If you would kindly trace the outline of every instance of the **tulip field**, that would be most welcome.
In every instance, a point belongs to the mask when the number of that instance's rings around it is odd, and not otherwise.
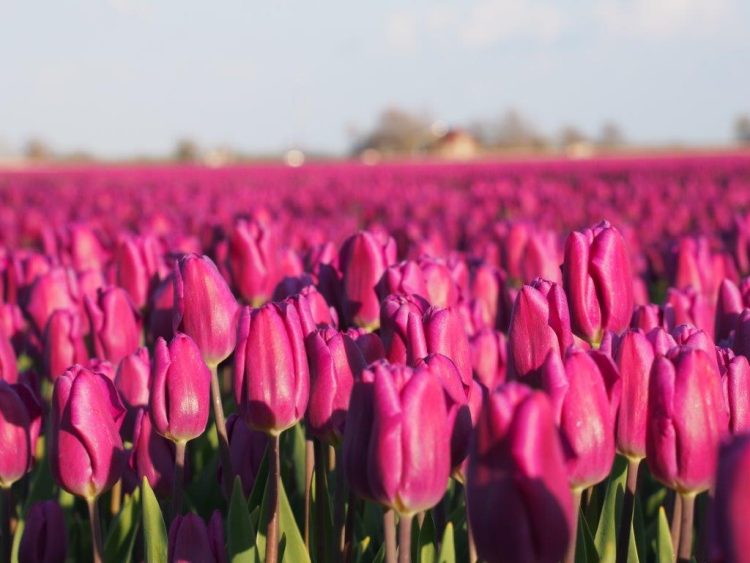
[[[708,156],[454,164],[313,164],[295,168],[267,165],[213,169],[194,167],[95,167],[0,171],[0,562],[395,563],[744,562],[750,554],[750,153]]]

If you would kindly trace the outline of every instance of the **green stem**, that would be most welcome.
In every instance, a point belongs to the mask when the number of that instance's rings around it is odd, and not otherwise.
[[[385,559],[386,563],[396,563],[397,559],[395,520],[395,514],[394,510],[386,507],[383,518],[386,550],[386,557]]]
[[[343,473],[342,456],[343,447],[339,446],[336,450],[337,461],[335,475],[336,486],[334,496],[334,521],[335,539],[336,543],[335,548],[335,560],[340,563],[344,560],[346,540],[345,522],[347,517],[345,504],[346,500],[347,490],[346,484]]]
[[[184,484],[184,470],[187,442],[181,441],[175,442],[175,468],[173,485],[172,504],[172,515],[174,519],[181,514],[183,501],[182,503]]]
[[[2,515],[2,520],[0,524],[0,556],[2,556],[2,561],[10,561],[11,550],[13,541],[11,534],[11,516],[13,504],[12,495],[12,490],[10,487],[4,488],[0,488],[0,512]]]
[[[464,485],[464,492],[466,512],[467,535],[468,551],[469,563],[475,563],[478,559],[477,551],[475,542],[473,537],[468,510],[468,500],[467,489]]]
[[[304,500],[305,504],[304,508],[305,512],[304,529],[304,539],[306,548],[309,553],[310,547],[310,532],[311,510],[311,493],[314,465],[314,444],[312,439],[305,439],[305,487]]]
[[[640,460],[629,459],[627,471],[627,483],[623,501],[623,507],[617,541],[617,554],[616,559],[617,563],[627,563],[634,509],[638,475],[638,471],[640,464]]]
[[[272,512],[268,522],[266,533],[266,544],[265,563],[277,563],[278,559],[280,498],[279,497],[280,475],[280,440],[278,435],[272,435],[270,443],[270,453],[269,478],[271,480],[269,484],[269,503],[272,508]]]
[[[93,563],[102,563],[103,559],[103,542],[101,525],[97,499],[96,497],[91,499],[87,499],[91,534],[92,541],[93,559]]]
[[[581,502],[581,495],[582,491],[578,489],[573,491],[573,499],[574,517],[572,521],[574,527],[571,533],[571,539],[565,559],[564,558],[565,563],[574,563],[575,561],[577,538],[578,521]]]
[[[329,561],[328,552],[326,517],[325,503],[327,500],[323,492],[327,490],[327,481],[328,453],[326,445],[316,440],[314,444],[315,452],[315,513],[316,523],[315,527],[316,535],[316,549],[318,561]]]
[[[225,494],[227,498],[231,498],[232,483],[233,473],[227,432],[221,394],[220,384],[218,374],[218,365],[210,365],[209,368],[211,372],[211,390],[213,411],[219,442],[223,469],[222,473],[223,477],[223,486]]]

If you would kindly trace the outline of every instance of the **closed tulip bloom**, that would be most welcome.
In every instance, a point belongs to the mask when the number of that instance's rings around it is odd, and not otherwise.
[[[472,364],[474,376],[484,387],[491,391],[505,382],[507,374],[507,341],[504,333],[486,327],[470,338],[470,345],[472,356]]]
[[[240,414],[251,427],[271,434],[278,434],[297,423],[304,415],[308,402],[310,381],[309,372],[300,320],[293,306],[285,302],[277,303],[271,302],[258,309],[244,308],[240,315],[234,366],[234,395]]]
[[[307,412],[308,429],[315,436],[321,439],[336,442],[343,437],[345,421],[354,380],[366,366],[363,355],[352,339],[332,328],[317,330],[306,337],[305,342],[310,374],[310,397]]]
[[[178,333],[168,345],[164,339],[157,340],[153,360],[149,401],[149,412],[156,432],[176,442],[185,442],[198,437],[204,432],[207,424],[210,405],[210,371],[202,359],[200,350],[194,341],[187,335]]]
[[[550,351],[562,355],[573,342],[567,300],[561,285],[537,278],[532,284],[523,286],[519,292],[514,305],[508,336],[508,360],[509,370],[516,378],[534,381],[538,380],[541,367]]]
[[[365,360],[365,364],[368,365],[374,362],[385,358],[385,349],[382,341],[379,335],[375,333],[369,332],[361,328],[350,328],[345,333],[353,340],[360,350]]]
[[[235,475],[240,477],[244,495],[248,497],[252,490],[259,472],[261,464],[270,439],[266,433],[253,430],[236,414],[232,414],[227,419],[226,424],[228,435],[232,468]],[[224,472],[224,468],[220,466],[220,472]]]
[[[665,355],[673,348],[677,346],[677,344],[673,337],[667,331],[660,328],[655,328],[647,333],[647,337],[654,349],[655,355]]]
[[[681,290],[673,288],[668,288],[665,303],[665,307],[670,307],[673,315],[673,323],[674,327],[685,324],[692,324],[703,330],[708,334],[714,334],[714,311],[711,304],[705,296],[691,287]]]
[[[151,372],[151,363],[147,347],[141,347],[131,354],[123,358],[117,369],[114,381],[117,389],[126,407],[131,408],[148,407]]]
[[[17,358],[11,342],[2,329],[0,329],[0,380],[10,384],[17,383],[19,375],[17,367]]]
[[[418,360],[427,355],[427,346],[424,333],[423,316],[428,307],[427,301],[416,295],[407,296],[391,295],[384,299],[381,305],[380,324],[380,334],[386,353],[386,358],[392,363],[402,363],[414,366]]]
[[[644,305],[639,305],[634,308],[630,326],[635,329],[639,329],[646,333],[657,327],[670,331],[674,328],[674,310],[670,307],[662,308],[655,304],[648,304]]]
[[[42,334],[49,318],[55,310],[62,309],[75,310],[78,306],[75,299],[78,291],[76,281],[73,272],[64,268],[57,267],[36,278],[30,287],[24,303],[22,307],[27,315],[38,334]]]
[[[390,295],[401,295],[406,296],[414,294],[426,299],[428,297],[423,273],[419,265],[414,261],[408,260],[389,266],[385,271],[378,285],[379,293],[382,300]]]
[[[305,336],[319,327],[331,326],[338,327],[338,317],[334,309],[328,305],[323,297],[313,285],[303,287],[298,293],[289,296],[289,301],[293,303],[298,312]]]
[[[23,535],[19,547],[18,557],[19,563],[61,563],[65,560],[67,553],[67,536],[63,511],[55,499],[33,503],[28,513],[23,530]]]
[[[750,364],[745,356],[735,356],[730,349],[723,349],[719,355],[720,359],[720,366],[724,396],[729,417],[729,431],[733,434],[737,434],[750,431]]]
[[[259,306],[269,299],[273,289],[274,277],[275,249],[270,228],[259,221],[238,220],[229,234],[229,263],[232,274],[232,279],[239,295],[248,303],[254,306]]]
[[[744,434],[734,438],[728,443],[722,446],[719,456],[716,484],[715,498],[711,506],[711,523],[710,521],[712,552],[711,561],[739,562],[746,561],[750,548],[750,521],[747,516],[747,500],[750,496],[750,435]]]
[[[380,233],[361,231],[347,239],[342,245],[339,256],[339,264],[342,274],[341,288],[343,313],[347,323],[372,330],[378,328],[380,315],[380,301],[376,287],[388,266],[394,262],[396,257],[396,245],[393,239]]]
[[[418,261],[424,280],[426,295],[424,296],[431,305],[442,308],[456,305],[460,296],[460,291],[451,274],[450,270],[444,262],[433,258],[425,257],[421,257]]]
[[[193,513],[182,515],[177,515],[171,523],[168,536],[168,563],[216,563],[216,559],[212,550],[206,525],[199,515]]]
[[[658,356],[653,363],[649,393],[647,436],[647,458],[650,470],[659,481],[681,493],[697,493],[709,488],[713,481],[719,444],[722,437],[726,432],[728,423],[722,393],[720,377],[716,369],[716,364],[705,351],[693,348],[679,347],[669,352],[668,356]]]
[[[211,550],[216,560],[216,563],[227,563],[227,558],[225,542],[224,526],[221,513],[219,510],[214,510],[209,520],[208,529],[208,536]]]
[[[84,342],[82,322],[81,318],[77,311],[64,309],[58,309],[51,316],[47,324],[44,335],[44,361],[46,374],[53,380],[74,364],[85,364],[88,360],[88,353]]]
[[[31,467],[33,453],[30,432],[30,416],[25,404],[12,385],[4,381],[0,381],[0,435],[2,439],[0,443],[0,488],[8,488],[25,474]]]
[[[423,320],[424,324],[424,333],[428,354],[441,354],[451,359],[459,371],[464,389],[468,392],[472,382],[472,366],[471,351],[467,334],[457,308],[444,308],[430,307],[425,313]]]
[[[577,335],[592,343],[596,344],[600,341],[605,330],[610,330],[618,334],[628,326],[632,314],[633,304],[633,292],[632,273],[629,255],[624,238],[619,231],[605,220],[593,227],[579,232],[574,232],[569,235],[565,247],[563,270],[563,281],[570,308],[572,329]]]
[[[475,304],[475,317],[481,326],[493,327],[503,331],[507,331],[513,301],[506,285],[506,276],[502,271],[488,264],[483,263],[474,269],[471,277],[470,292]]]
[[[671,333],[677,346],[683,346],[703,350],[714,362],[718,373],[719,367],[716,351],[716,346],[711,337],[704,330],[692,325],[687,324],[676,327]]]
[[[373,369],[373,384],[372,427],[367,452],[369,485],[375,501],[395,509],[402,514],[411,514],[431,508],[441,499],[446,489],[450,473],[450,443],[444,438],[450,435],[443,387],[440,382],[426,370],[414,370],[405,366],[392,366],[377,363]]]
[[[101,359],[105,359],[116,365],[125,357],[137,349],[141,340],[141,328],[140,317],[133,305],[126,291],[118,287],[113,287],[106,289],[99,289],[96,300],[87,297],[85,301],[93,338],[96,355]]]
[[[106,376],[76,365],[56,379],[52,400],[52,434],[50,456],[52,473],[58,485],[70,493],[90,500],[109,489],[121,476],[126,462],[126,457],[119,431],[125,412],[113,384]]]
[[[541,392],[535,391],[517,382],[511,382],[489,394],[477,422],[468,462],[467,479],[468,517],[479,557],[489,563],[555,563],[563,558],[575,525],[573,504],[561,446],[548,398]]]
[[[561,433],[571,487],[580,490],[600,482],[609,474],[615,456],[614,429],[614,417],[602,374],[593,358],[582,350],[570,349],[564,358],[551,351],[542,369],[542,387],[550,396],[554,414]]]
[[[363,372],[353,387],[346,419],[343,446],[343,468],[347,481],[352,489],[359,497],[371,500],[375,498],[371,489],[368,474],[368,458],[366,454],[371,435],[374,413],[373,409],[374,377],[373,369],[382,362],[378,363]]]
[[[742,355],[750,359],[750,308],[745,308],[739,315],[735,329],[735,332],[733,342],[733,349],[735,353]]]
[[[81,224],[73,224],[66,228],[66,249],[71,264],[77,272],[88,270],[101,270],[106,260],[106,254],[98,238],[92,228],[87,225]]]
[[[208,257],[191,254],[182,257],[177,264],[174,271],[175,296],[173,328],[190,336],[197,345],[207,365],[217,365],[231,354],[235,347],[236,319],[239,307],[226,282],[214,264]]]
[[[740,290],[735,283],[728,279],[724,279],[719,287],[719,291],[716,306],[715,329],[715,336],[716,342],[721,342],[727,340],[730,336],[735,327],[740,314],[744,308],[743,298]]]
[[[620,405],[616,425],[616,445],[619,452],[631,459],[643,459],[646,454],[646,430],[648,414],[648,391],[652,364],[656,354],[653,346],[642,331],[631,329],[622,334],[616,353],[616,361],[622,384]]]
[[[146,306],[151,288],[158,278],[159,268],[159,254],[158,241],[153,237],[146,236],[140,237],[126,235],[119,238],[114,256],[114,263],[117,285],[123,288],[129,295],[134,305],[140,310]]]
[[[151,293],[149,300],[148,313],[148,330],[149,342],[153,342],[160,337],[166,340],[171,340],[175,333],[173,325],[173,318],[175,297],[174,286],[174,273],[171,273],[157,284]]]
[[[175,469],[175,447],[173,442],[157,433],[154,429],[148,412],[143,408],[138,408],[136,413],[133,437],[133,446],[130,459],[130,465],[133,471],[137,474],[139,483],[145,477],[157,496],[161,498],[167,498],[172,494]]]

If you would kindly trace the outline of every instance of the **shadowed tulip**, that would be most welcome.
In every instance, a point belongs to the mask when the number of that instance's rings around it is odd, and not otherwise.
[[[594,227],[570,234],[565,245],[565,255],[563,267],[563,279],[571,314],[571,323],[573,330],[577,335],[594,344],[598,344],[605,330],[610,330],[618,334],[627,327],[632,314],[633,298],[632,270],[625,240],[618,230],[605,220]]]
[[[178,262],[174,270],[174,282],[175,294],[173,328],[190,336],[201,352],[204,360],[209,366],[216,366],[230,355],[235,348],[236,324],[236,317],[239,311],[239,307],[226,282],[210,258],[193,254],[184,255]]]
[[[550,352],[564,354],[568,347],[573,343],[567,299],[561,285],[537,278],[532,284],[523,286],[518,293],[513,309],[508,336],[508,368],[511,375],[519,379],[528,379],[532,382],[538,382],[541,367]]]
[[[518,382],[511,382],[489,394],[477,422],[468,462],[467,479],[468,517],[479,557],[489,563],[555,563],[563,558],[575,526],[573,501],[568,482],[562,449],[548,398],[542,392],[534,391]]]
[[[715,329],[715,338],[716,342],[721,342],[727,340],[736,326],[740,314],[744,308],[743,299],[739,289],[735,283],[728,279],[724,279],[719,287],[719,291],[716,306]]]
[[[238,414],[232,414],[227,419],[226,424],[229,441],[233,475],[240,477],[244,495],[249,496],[255,483],[269,440],[267,433],[250,429]],[[225,469],[220,466],[220,474]]]
[[[0,380],[10,384],[17,383],[19,378],[16,355],[11,342],[2,329],[0,329]]]
[[[234,393],[239,412],[249,426],[276,436],[303,418],[308,403],[310,379],[301,325],[295,308],[287,302],[271,302],[258,309],[244,308],[240,315],[234,366]]]
[[[375,333],[369,332],[361,328],[350,328],[344,333],[353,340],[360,350],[365,360],[365,364],[368,365],[378,360],[385,359],[385,351],[383,343],[379,335]]]
[[[30,433],[31,418],[24,402],[12,385],[4,381],[0,381],[0,435],[2,439],[0,443],[0,488],[8,488],[30,470],[33,457],[32,441]]]
[[[156,285],[149,298],[148,315],[148,322],[150,342],[154,342],[159,337],[169,340],[174,336],[175,332],[173,325],[173,319],[175,298],[174,283],[174,273],[170,273],[160,282]]]
[[[177,515],[170,525],[168,537],[168,563],[216,563],[216,559],[212,550],[207,527],[201,517],[194,513],[190,513],[183,515]]]
[[[404,296],[400,295],[391,295],[384,299],[381,305],[380,322],[380,335],[388,361],[392,363],[401,363],[414,366],[418,360],[427,355],[427,344],[425,338],[423,322],[423,316],[428,307],[427,302],[421,297],[417,295]]]
[[[507,341],[504,333],[488,328],[481,330],[471,337],[470,344],[474,377],[486,388],[491,391],[505,382],[507,374]]]
[[[131,354],[123,358],[118,367],[114,379],[115,385],[126,407],[131,409],[148,406],[151,374],[151,363],[147,347],[141,347]]]
[[[708,489],[713,481],[719,444],[722,437],[727,431],[728,423],[716,361],[701,349],[685,347],[671,349],[667,356],[659,356],[654,360],[650,381],[647,433],[647,461],[653,476],[669,487],[683,493],[696,493]]]
[[[428,298],[423,272],[416,261],[407,260],[387,267],[381,279],[378,283],[378,290],[381,300],[390,295],[400,295],[404,296],[417,295],[425,299]]]
[[[747,516],[748,507],[747,502],[750,497],[750,434],[742,434],[723,445],[720,451],[716,479],[715,499],[712,504],[710,525],[712,550],[710,561],[745,562],[750,549],[750,520]]]
[[[208,529],[208,536],[211,550],[216,560],[216,563],[227,563],[227,556],[225,542],[224,526],[221,513],[219,510],[214,510],[209,520]]]
[[[737,356],[729,349],[720,349],[718,355],[725,401],[729,417],[729,431],[733,434],[737,434],[750,431],[750,365],[744,356]]]
[[[211,374],[203,359],[196,343],[187,335],[178,333],[168,345],[164,339],[157,340],[153,359],[149,400],[149,413],[156,432],[175,442],[185,442],[200,436],[206,428],[211,401],[210,390]]]
[[[19,563],[61,563],[65,560],[67,553],[67,538],[64,514],[57,501],[53,500],[35,502],[31,507],[26,518],[21,541],[19,546],[18,559]]]
[[[107,490],[121,477],[127,458],[119,432],[125,412],[112,382],[106,376],[76,365],[56,379],[52,400],[52,435],[50,453],[50,462],[53,476],[58,485],[70,493],[91,500]]]
[[[175,469],[175,447],[173,442],[155,432],[149,415],[146,409],[140,407],[136,413],[133,436],[133,446],[130,458],[130,465],[137,475],[139,483],[145,477],[156,495],[161,498],[166,498],[172,495]]]
[[[114,263],[117,285],[123,288],[129,295],[134,305],[140,310],[146,306],[151,288],[154,283],[158,278],[159,270],[159,258],[160,252],[157,241],[154,237],[123,235],[118,241],[114,256]]]
[[[140,317],[133,305],[126,291],[118,287],[113,287],[106,289],[99,289],[96,300],[86,297],[85,301],[93,339],[96,356],[117,365],[121,359],[135,351],[139,346],[141,339],[141,328]]]

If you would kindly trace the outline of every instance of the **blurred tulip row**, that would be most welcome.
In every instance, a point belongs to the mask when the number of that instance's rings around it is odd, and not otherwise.
[[[750,158],[734,157],[514,164],[269,167],[226,169],[98,168],[0,173],[0,561],[297,562],[587,562],[750,561],[750,277],[750,172]]]

